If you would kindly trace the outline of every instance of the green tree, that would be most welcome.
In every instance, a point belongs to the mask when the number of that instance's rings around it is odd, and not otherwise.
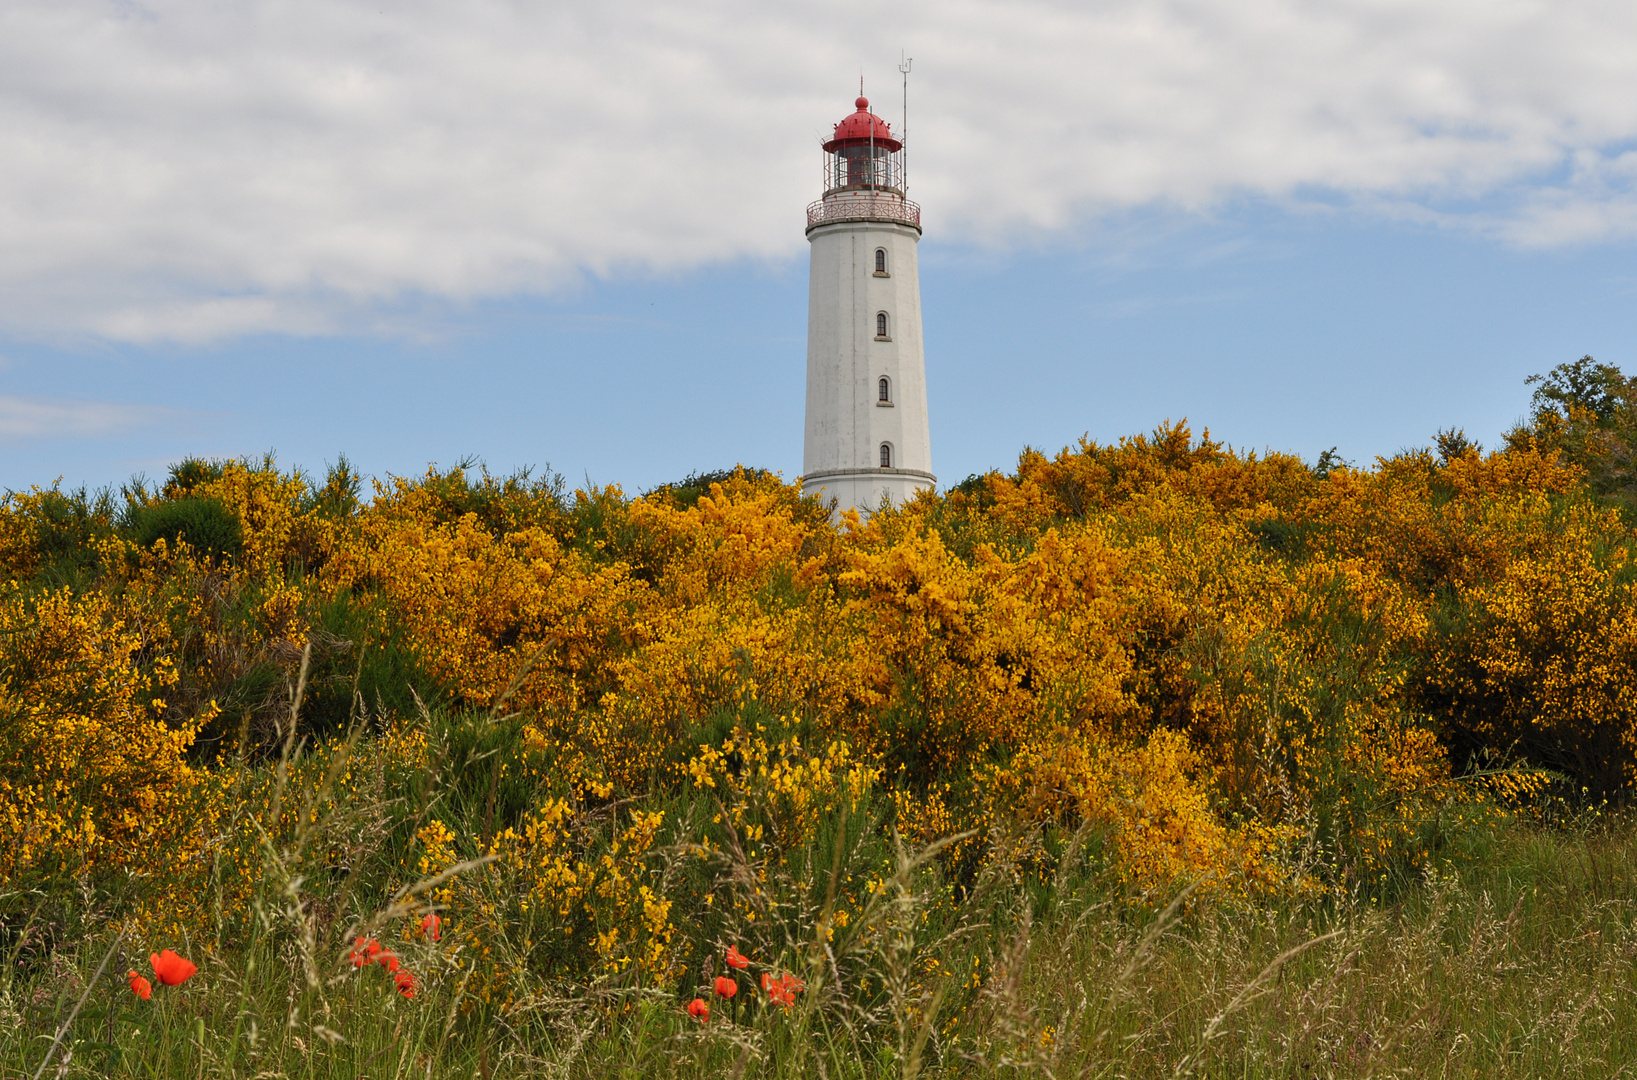
[[[1530,375],[1525,384],[1535,386],[1529,421],[1507,435],[1512,446],[1529,445],[1556,452],[1585,471],[1588,485],[1597,494],[1612,497],[1629,507],[1637,508],[1637,377],[1626,377],[1616,365],[1599,363],[1589,354],[1575,361],[1560,364],[1544,375]]]

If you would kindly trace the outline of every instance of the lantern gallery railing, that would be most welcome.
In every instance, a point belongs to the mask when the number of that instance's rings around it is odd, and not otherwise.
[[[833,222],[857,220],[886,220],[906,223],[920,229],[920,205],[897,194],[882,192],[858,192],[836,194],[810,204],[807,210],[807,226],[809,230],[819,225]]]

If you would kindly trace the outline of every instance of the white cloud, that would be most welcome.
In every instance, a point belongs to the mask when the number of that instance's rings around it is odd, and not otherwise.
[[[102,402],[39,398],[0,394],[0,440],[29,441],[48,439],[101,437],[122,435],[140,429],[168,426],[193,415],[180,410],[159,407]]]
[[[268,330],[307,333],[381,326],[379,311],[421,296],[444,302],[557,289],[582,275],[666,271],[724,259],[782,257],[801,250],[801,210],[819,184],[816,136],[847,110],[860,65],[883,112],[897,118],[897,48],[914,54],[911,181],[935,233],[1005,246],[1089,223],[1102,213],[1151,204],[1201,212],[1238,197],[1296,200],[1314,194],[1362,209],[1482,230],[1507,243],[1553,245],[1637,236],[1637,95],[1632,92],[1637,6],[1596,0],[1101,0],[914,0],[904,3],[524,3],[518,0],[372,5],[343,0],[154,1],[14,0],[0,8],[0,318],[12,333],[79,333],[129,340],[200,340]]]

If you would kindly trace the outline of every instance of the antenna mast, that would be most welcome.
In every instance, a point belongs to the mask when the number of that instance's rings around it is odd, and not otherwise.
[[[866,107],[869,129],[869,155],[867,160],[865,177],[872,195],[877,189],[879,179],[874,149],[874,142],[875,120],[874,115]],[[860,82],[860,101],[866,101],[863,90],[863,77],[861,73]]]
[[[903,77],[903,118],[898,142],[904,147],[901,183],[906,197],[908,192],[907,177],[907,80],[914,58],[905,58],[903,50],[901,50],[901,61],[898,68]]]

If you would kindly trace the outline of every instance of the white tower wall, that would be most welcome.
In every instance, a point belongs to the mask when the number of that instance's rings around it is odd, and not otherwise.
[[[883,220],[854,220],[820,224],[811,229],[810,295],[803,492],[838,502],[838,509],[875,510],[886,500],[898,506],[937,481],[931,468],[917,256],[919,229],[909,224]],[[879,401],[879,379],[889,379],[890,401]],[[880,467],[881,445],[891,447],[891,467]],[[877,335],[879,313],[888,316],[885,340]],[[875,271],[877,250],[885,251],[885,272]]]

